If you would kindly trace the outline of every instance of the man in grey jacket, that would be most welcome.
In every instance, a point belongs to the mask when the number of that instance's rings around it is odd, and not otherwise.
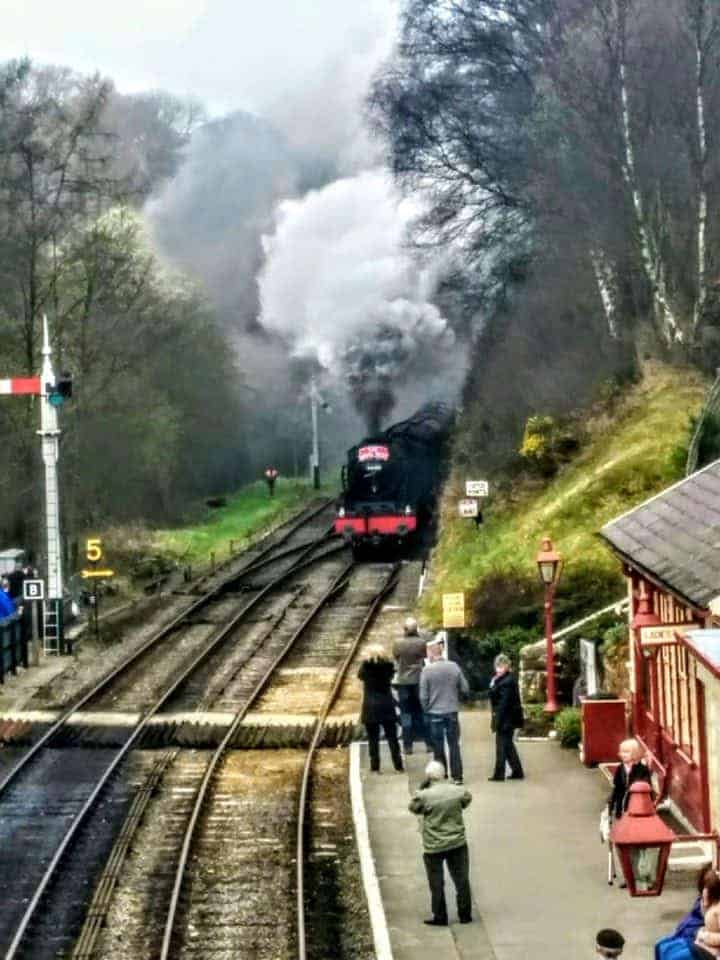
[[[419,636],[417,620],[409,616],[404,623],[404,636],[393,644],[393,653],[396,663],[396,672],[393,684],[396,690],[399,704],[404,753],[412,754],[414,739],[424,740],[429,752],[432,748],[419,698],[419,682],[426,655],[426,641]]]
[[[469,879],[469,860],[463,816],[463,809],[471,803],[471,793],[462,787],[444,782],[445,769],[438,761],[431,761],[426,768],[426,780],[414,794],[409,806],[410,811],[423,816],[422,829],[424,860],[431,896],[432,917],[424,921],[428,925],[445,926],[449,923],[444,890],[444,864],[446,863],[456,889],[458,916],[461,923],[472,922],[471,891]]]
[[[428,664],[423,669],[420,679],[420,700],[429,728],[435,759],[447,769],[445,746],[446,740],[449,757],[450,775],[457,785],[463,783],[463,770],[459,743],[460,731],[458,716],[460,696],[468,696],[469,686],[459,666],[452,661],[443,658],[444,646],[444,636],[438,633],[435,638],[427,644]]]

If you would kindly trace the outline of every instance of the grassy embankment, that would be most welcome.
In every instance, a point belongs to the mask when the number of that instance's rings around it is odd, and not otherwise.
[[[219,559],[227,556],[231,540],[237,552],[267,529],[282,522],[319,497],[328,497],[337,492],[336,484],[325,481],[319,491],[314,490],[308,481],[279,478],[276,484],[274,497],[270,498],[264,480],[253,483],[228,496],[226,505],[215,509],[209,509],[201,521],[191,526],[156,531],[153,537],[154,548],[161,554],[170,555],[186,563],[202,566],[207,564],[212,553]]]
[[[690,417],[699,411],[708,385],[696,371],[649,364],[640,383],[633,385],[602,410],[591,410],[585,423],[586,439],[577,455],[548,482],[520,478],[500,493],[491,494],[484,511],[485,521],[478,533],[473,522],[457,518],[457,505],[466,478],[454,469],[443,495],[440,539],[434,554],[431,588],[423,601],[422,616],[432,623],[441,623],[441,593],[465,590],[478,636],[513,625],[524,628],[538,627],[542,600],[534,560],[542,535],[550,535],[566,562],[556,601],[556,628],[625,595],[619,563],[596,534],[603,525],[682,477]]]

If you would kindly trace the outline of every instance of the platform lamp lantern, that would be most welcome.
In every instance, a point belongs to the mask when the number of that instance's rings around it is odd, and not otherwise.
[[[553,605],[554,593],[562,572],[563,560],[561,556],[553,547],[552,540],[548,537],[544,537],[536,559],[539,575],[544,588],[544,614],[547,660],[547,693],[545,711],[551,713],[555,713],[559,710],[556,695],[555,671],[553,637]]]
[[[634,897],[659,896],[663,887],[671,846],[676,836],[657,814],[651,796],[651,787],[647,782],[639,781],[630,786],[627,812],[613,825],[609,837],[619,854],[623,872],[630,895]]]

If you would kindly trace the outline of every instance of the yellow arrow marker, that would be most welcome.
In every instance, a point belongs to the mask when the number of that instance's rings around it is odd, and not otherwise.
[[[115,576],[115,571],[108,569],[99,569],[85,570],[85,569],[80,572],[83,579],[101,577],[103,578]]]

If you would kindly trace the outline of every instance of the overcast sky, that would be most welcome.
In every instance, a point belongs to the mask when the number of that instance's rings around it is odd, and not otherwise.
[[[299,111],[304,115],[310,102],[316,112],[318,100],[324,100],[324,112],[330,122],[364,89],[377,62],[389,51],[394,28],[395,0],[124,0],[120,3],[81,0],[0,0],[0,60],[26,55],[39,62],[64,64],[84,72],[98,70],[114,79],[122,93],[161,87],[177,94],[194,94],[206,102],[215,113],[241,108],[277,119],[282,126],[291,126]]]

